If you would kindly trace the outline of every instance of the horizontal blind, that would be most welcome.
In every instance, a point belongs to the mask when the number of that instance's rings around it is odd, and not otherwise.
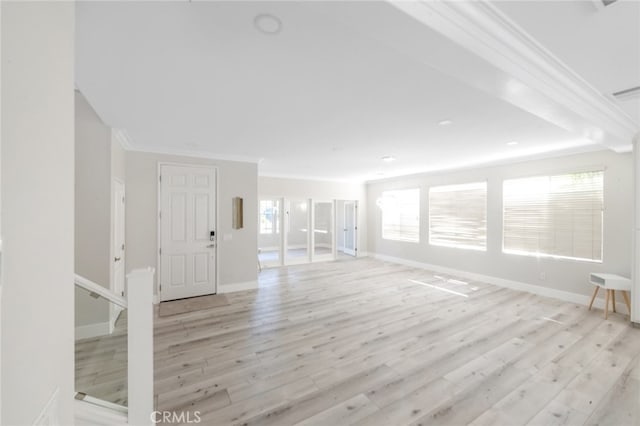
[[[441,245],[482,250],[486,250],[487,228],[487,182],[478,182],[466,184],[432,187],[429,191],[429,244]]]
[[[596,261],[602,261],[603,197],[603,171],[588,172],[505,180],[503,186],[504,209],[503,214],[503,248],[506,253],[541,255]]]
[[[382,193],[382,202],[380,206],[382,209],[382,238],[385,239],[412,242],[419,242],[420,223],[420,193],[419,189],[400,190],[386,191]]]

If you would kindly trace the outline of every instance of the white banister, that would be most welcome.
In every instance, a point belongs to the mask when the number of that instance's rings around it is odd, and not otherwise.
[[[125,309],[128,307],[128,303],[126,299],[114,293],[108,289],[77,274],[75,276],[75,285],[100,296]]]
[[[129,304],[128,317],[128,423],[137,426],[147,426],[153,423],[151,417],[153,410],[153,360],[153,283],[155,270],[151,268],[134,270],[127,275],[127,299]]]

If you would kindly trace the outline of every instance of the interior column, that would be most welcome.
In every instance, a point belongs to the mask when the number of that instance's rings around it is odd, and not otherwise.
[[[633,157],[634,179],[634,209],[633,232],[633,238],[632,263],[631,267],[632,271],[631,311],[631,321],[637,325],[640,325],[640,151],[640,133],[635,136],[633,143]]]

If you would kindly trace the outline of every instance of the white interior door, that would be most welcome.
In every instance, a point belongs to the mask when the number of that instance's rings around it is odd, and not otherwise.
[[[216,201],[216,172],[214,168],[193,166],[161,165],[160,175],[160,300],[164,301],[216,293],[216,219],[215,215]]]
[[[117,294],[124,296],[125,288],[125,187],[123,183],[117,180],[113,180],[113,228],[112,251],[113,257],[112,282],[112,291]],[[112,308],[111,317],[111,324],[113,327],[122,308],[114,304],[110,304]]]
[[[357,209],[356,202],[345,202],[344,207],[344,253],[354,256],[356,255],[357,222]]]

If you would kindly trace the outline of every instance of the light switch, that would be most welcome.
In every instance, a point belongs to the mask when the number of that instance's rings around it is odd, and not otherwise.
[[[223,241],[228,241],[232,240],[232,234],[224,234],[223,237]]]

